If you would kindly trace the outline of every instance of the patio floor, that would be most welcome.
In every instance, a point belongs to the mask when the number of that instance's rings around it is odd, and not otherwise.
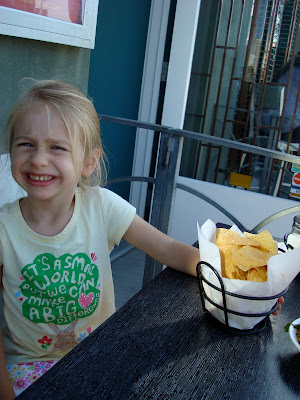
[[[120,246],[115,248],[111,255],[111,260],[112,270],[115,292],[116,309],[118,309],[124,304],[142,288],[145,260],[145,253],[137,249],[121,243]]]

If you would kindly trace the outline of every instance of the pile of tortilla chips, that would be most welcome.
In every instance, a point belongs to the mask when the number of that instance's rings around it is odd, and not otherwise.
[[[266,282],[268,278],[267,271],[267,265],[269,258],[277,254],[277,244],[270,233],[266,230],[258,234],[252,234],[244,231],[245,238],[233,231],[223,228],[218,228],[216,232],[216,245],[218,246],[221,258],[222,276],[229,279],[235,279],[259,282]]]

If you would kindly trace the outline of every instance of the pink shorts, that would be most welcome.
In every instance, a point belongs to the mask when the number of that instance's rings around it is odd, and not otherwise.
[[[14,390],[16,395],[18,395],[22,392],[53,366],[58,361],[41,361],[39,362],[32,362],[20,364],[7,365],[8,374]]]

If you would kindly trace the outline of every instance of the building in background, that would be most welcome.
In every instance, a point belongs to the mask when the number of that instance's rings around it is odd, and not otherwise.
[[[41,1],[35,0],[35,10],[14,10],[10,5],[15,4],[14,0],[0,0],[1,95],[0,127],[3,127],[8,111],[20,92],[29,82],[23,78],[46,79],[58,78],[69,81],[91,96],[98,113],[165,125],[286,151],[299,152],[299,143],[292,147],[291,135],[285,145],[280,137],[290,79],[284,83],[275,81],[274,77],[286,63],[293,64],[299,50],[299,5],[297,0],[238,0],[126,0],[77,0],[69,1],[83,10],[80,17],[74,11],[68,17],[52,14],[63,1],[51,0],[52,10],[41,9]],[[291,166],[215,146],[185,140],[180,173],[184,176],[229,186],[231,172],[252,177],[250,190],[288,198],[291,179]],[[109,178],[131,175],[151,175],[155,173],[156,152],[159,145],[159,133],[101,122],[103,140],[109,161]],[[140,215],[144,215],[147,199],[151,198],[151,187],[144,183],[114,185],[110,187],[137,206]],[[272,117],[268,126],[262,123],[264,113]],[[296,111],[292,115],[292,122],[297,120]]]

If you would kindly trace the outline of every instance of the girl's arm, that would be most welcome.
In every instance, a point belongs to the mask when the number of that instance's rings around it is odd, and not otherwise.
[[[12,386],[10,382],[6,365],[2,343],[1,326],[0,328],[0,399],[7,400],[15,399],[15,394]],[[0,266],[0,287],[1,289],[2,275],[2,266]]]
[[[197,264],[200,260],[199,249],[189,245],[177,241],[161,232],[138,216],[137,214],[124,236],[125,240],[132,245],[143,251],[161,263],[178,270],[196,276],[196,268]]]
[[[0,330],[0,399],[7,400],[15,399],[15,394],[12,386],[9,379],[8,373],[4,356],[3,348],[2,343],[1,328]]]

